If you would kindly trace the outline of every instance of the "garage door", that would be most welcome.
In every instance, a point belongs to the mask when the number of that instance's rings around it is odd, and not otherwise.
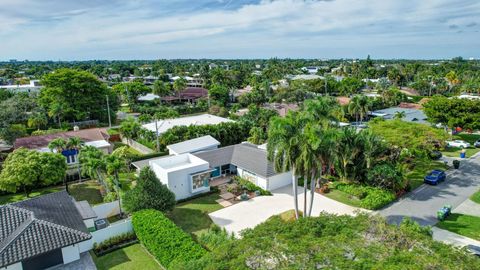
[[[61,249],[57,249],[34,257],[33,257],[22,262],[24,270],[34,270],[45,269],[56,265],[63,264],[63,258]]]

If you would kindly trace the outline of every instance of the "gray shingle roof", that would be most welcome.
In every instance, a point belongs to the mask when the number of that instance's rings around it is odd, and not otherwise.
[[[227,164],[231,164],[247,170],[263,177],[269,177],[277,174],[274,168],[273,163],[268,161],[267,157],[267,153],[265,150],[257,148],[257,146],[246,143],[242,143],[213,150],[196,153],[194,155],[208,162],[211,167],[215,167]]]
[[[16,203],[0,206],[0,268],[49,251],[67,246],[90,239],[91,237],[83,221],[83,218],[75,205],[75,201],[70,197],[66,191],[62,191],[41,196],[31,199]]]
[[[207,136],[204,136],[193,139],[178,143],[170,145],[167,146],[168,149],[178,154],[187,153],[191,153],[206,149],[212,147],[219,146],[220,142],[216,140],[216,139],[209,135],[205,135]]]

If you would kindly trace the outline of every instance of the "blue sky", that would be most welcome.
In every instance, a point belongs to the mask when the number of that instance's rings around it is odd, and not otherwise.
[[[14,59],[45,60],[134,59],[183,58],[268,58],[272,57],[309,58],[364,58],[369,54],[374,58],[451,58],[457,56],[480,58],[480,0],[474,0],[311,0],[74,0],[1,0],[0,11],[0,60]]]

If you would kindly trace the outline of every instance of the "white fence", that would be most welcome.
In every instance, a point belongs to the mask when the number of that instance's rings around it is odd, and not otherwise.
[[[120,214],[120,212],[118,200],[107,203],[105,203],[98,205],[92,207],[94,212],[97,214],[97,219],[100,219],[118,215]]]
[[[112,237],[133,231],[133,226],[130,218],[129,218],[117,222],[112,224],[109,226],[103,229],[98,230],[91,233],[92,237],[92,246],[93,244],[94,243],[99,243],[104,241]]]

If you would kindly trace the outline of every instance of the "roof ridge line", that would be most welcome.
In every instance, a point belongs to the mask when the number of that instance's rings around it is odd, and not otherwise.
[[[0,254],[2,254],[22,233],[32,224],[35,219],[35,217],[33,211],[10,205],[6,205],[7,208],[11,208],[17,211],[22,211],[28,213],[29,215],[25,221],[24,221],[0,243]]]

